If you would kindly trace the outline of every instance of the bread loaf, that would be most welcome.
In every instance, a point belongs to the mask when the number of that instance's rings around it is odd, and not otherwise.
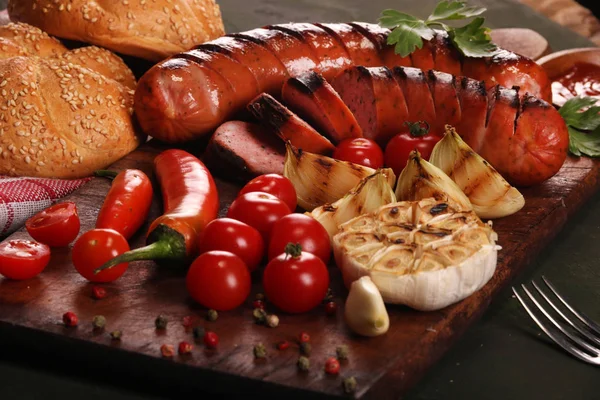
[[[143,139],[135,135],[132,123],[132,91],[113,80],[61,58],[30,57],[16,57],[0,60],[0,174],[47,177],[74,178],[92,175],[94,170],[103,168],[135,149]]]
[[[223,35],[224,31],[220,10],[214,0],[98,0],[94,1],[80,0],[8,0],[8,10],[11,20],[25,22],[36,26],[52,35],[62,38],[72,39],[105,47],[119,53],[135,56],[153,61],[158,61],[176,53],[186,50],[196,45]]]

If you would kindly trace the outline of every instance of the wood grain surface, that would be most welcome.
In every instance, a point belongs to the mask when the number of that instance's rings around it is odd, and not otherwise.
[[[332,285],[340,309],[335,317],[326,316],[321,307],[305,315],[291,316],[269,309],[280,316],[280,326],[273,329],[255,324],[252,318],[252,295],[243,306],[233,312],[223,312],[215,323],[204,320],[206,311],[191,301],[185,290],[184,272],[158,266],[151,262],[134,263],[120,280],[105,286],[109,295],[103,300],[94,300],[91,295],[92,285],[79,276],[72,266],[68,248],[54,251],[50,265],[38,278],[22,282],[0,280],[0,325],[8,329],[27,328],[29,334],[41,341],[52,333],[67,339],[71,349],[85,349],[85,341],[105,349],[100,353],[109,366],[117,349],[126,351],[129,357],[138,357],[141,364],[149,360],[145,356],[161,359],[160,348],[162,344],[177,345],[181,340],[193,341],[192,333],[181,325],[182,317],[193,316],[194,325],[215,331],[220,337],[219,348],[211,352],[198,342],[192,355],[157,362],[179,364],[195,372],[196,379],[209,381],[214,390],[226,392],[239,385],[249,390],[266,390],[270,393],[300,397],[308,392],[326,397],[343,395],[341,383],[343,377],[355,376],[359,385],[357,397],[379,399],[396,397],[409,388],[484,311],[496,293],[530,262],[559,231],[567,220],[599,187],[599,163],[586,159],[569,159],[557,176],[537,187],[524,190],[527,205],[518,214],[494,222],[501,247],[497,271],[491,281],[481,290],[462,302],[439,311],[424,313],[397,306],[388,306],[392,328],[386,335],[376,338],[359,338],[349,332],[342,320],[345,292],[336,266],[330,266]],[[93,227],[97,213],[110,184],[107,180],[96,178],[68,198],[77,203],[82,223],[82,232]],[[162,149],[150,142],[114,165],[113,169],[138,168],[151,174],[151,160]],[[299,354],[295,339],[302,330],[308,332],[312,339],[311,370],[307,373],[298,373],[295,364]],[[350,349],[349,361],[343,362],[340,376],[330,377],[323,372],[324,361],[335,354],[335,347],[345,343]],[[234,184],[218,180],[223,214],[239,188]],[[60,319],[65,311],[73,311],[79,316],[80,324],[75,328],[64,327]],[[254,360],[252,347],[259,342],[268,347],[267,360]],[[101,314],[107,318],[107,327],[102,331],[93,331],[91,323],[93,316]],[[166,331],[156,331],[153,320],[160,314],[166,315],[170,322]],[[276,351],[275,344],[281,340],[290,340],[293,346],[284,351]],[[108,332],[117,329],[124,331],[122,341],[111,341]],[[255,274],[252,294],[260,291],[260,272]],[[144,241],[142,232],[131,240],[132,247],[140,246]],[[160,214],[160,202],[155,198],[151,218]],[[12,238],[28,237],[26,232],[19,231]]]

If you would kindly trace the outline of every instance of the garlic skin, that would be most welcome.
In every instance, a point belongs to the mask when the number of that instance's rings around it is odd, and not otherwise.
[[[373,337],[381,335],[387,332],[389,328],[389,317],[382,297],[377,287],[367,275],[352,283],[345,305],[345,320],[349,328],[354,332],[362,336]]]
[[[369,213],[375,211],[383,205],[395,202],[396,198],[392,189],[389,184],[386,176],[382,170],[378,171],[360,181],[359,184],[343,197],[332,204],[328,204],[315,208],[312,212],[308,214],[321,223],[325,228],[329,234],[331,240],[338,231],[338,227],[343,223],[364,213]]]
[[[463,141],[454,128],[446,125],[445,135],[433,148],[429,161],[449,176],[465,194],[469,199],[473,209],[480,218],[489,219],[499,218],[513,214],[523,208],[525,201],[523,196],[516,188],[512,186],[486,161],[474,151]]]
[[[307,152],[296,149],[290,144],[286,142],[286,157],[284,167],[284,175],[292,182],[297,194],[298,205],[306,211],[310,211],[325,204],[330,204],[340,199],[367,177],[373,174],[377,171],[371,168],[321,155]],[[383,168],[384,173],[391,188],[395,184],[396,176],[390,168]]]

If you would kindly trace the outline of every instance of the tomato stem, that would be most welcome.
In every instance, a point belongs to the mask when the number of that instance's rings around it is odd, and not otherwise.
[[[148,235],[148,245],[143,247],[126,252],[108,261],[94,271],[95,275],[101,271],[115,266],[121,263],[142,260],[155,260],[166,259],[180,261],[185,261],[187,257],[185,242],[183,235],[166,225],[160,224]]]
[[[291,242],[287,244],[286,245],[284,249],[285,254],[290,256],[293,258],[297,258],[301,256],[302,250],[302,246],[298,243],[291,243]]]
[[[94,172],[94,175],[98,177],[105,177],[110,179],[114,179],[118,174],[118,172],[109,170],[98,170]]]
[[[414,137],[420,137],[424,136],[428,134],[430,130],[430,126],[426,121],[408,122],[408,121],[404,123],[408,127],[410,135]]]

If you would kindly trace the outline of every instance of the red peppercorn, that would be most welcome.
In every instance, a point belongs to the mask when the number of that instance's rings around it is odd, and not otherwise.
[[[182,320],[182,324],[186,329],[191,327],[192,325],[192,317],[190,316],[184,316]]]
[[[308,333],[304,332],[301,332],[299,336],[299,340],[301,344],[302,343],[309,342],[310,341],[310,337]]]
[[[327,374],[336,375],[339,373],[340,369],[340,364],[338,360],[334,357],[331,357],[326,360],[325,367],[325,371]]]
[[[178,346],[178,350],[179,354],[184,355],[182,354],[187,354],[191,353],[193,346],[189,343],[185,341],[181,341]]]
[[[280,350],[284,350],[288,348],[289,348],[290,345],[288,341],[284,340],[281,340],[277,345],[277,349]]]
[[[93,286],[92,291],[92,295],[94,299],[101,299],[105,297],[107,293],[105,289],[103,287],[97,286]]]
[[[63,322],[66,326],[70,327],[77,326],[78,322],[78,318],[75,313],[69,311],[64,314],[62,318],[63,318]]]
[[[174,353],[174,348],[172,345],[164,344],[163,344],[160,349],[161,353],[163,357],[173,357]]]
[[[216,348],[219,342],[219,338],[217,334],[211,331],[207,331],[204,336],[203,340],[206,347],[211,349]]]
[[[331,301],[325,304],[325,311],[327,315],[334,315],[337,311],[337,305],[335,302]]]
[[[264,310],[265,309],[265,305],[264,301],[259,299],[260,300],[257,300],[253,301],[253,308],[256,309],[260,309]]]

